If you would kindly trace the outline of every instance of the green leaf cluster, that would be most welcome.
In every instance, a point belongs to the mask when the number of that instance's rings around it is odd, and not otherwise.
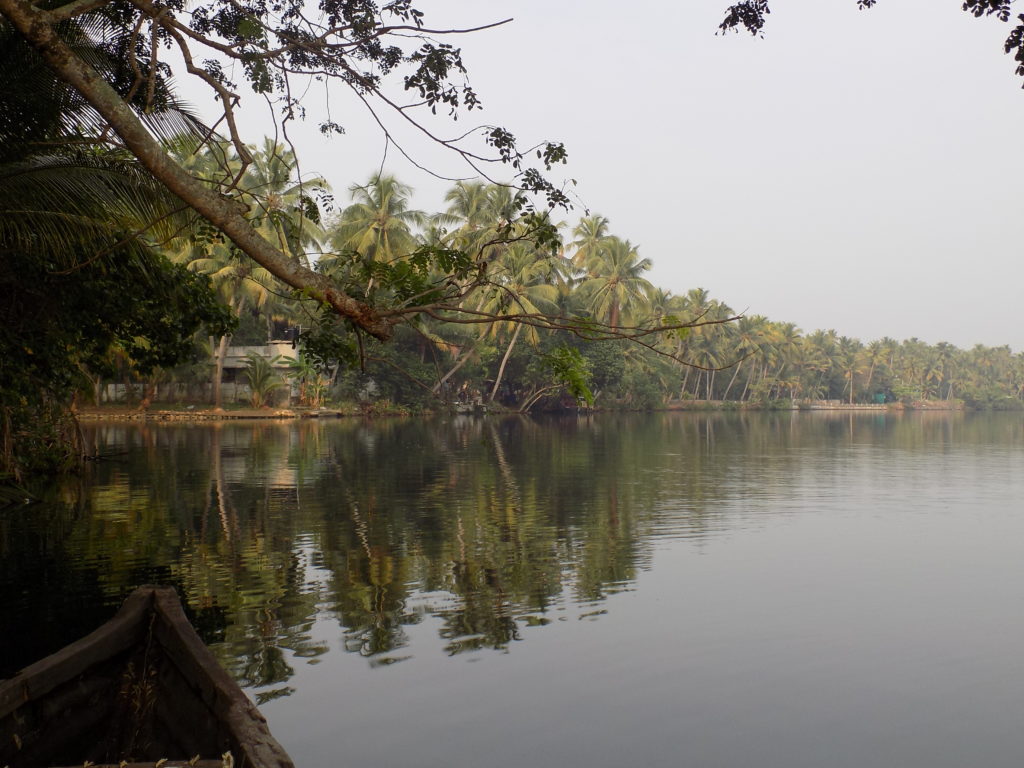
[[[594,397],[588,385],[590,371],[588,362],[578,350],[565,344],[550,351],[543,356],[543,364],[557,382],[563,385],[566,390],[575,400],[585,402],[588,406],[593,405]]]

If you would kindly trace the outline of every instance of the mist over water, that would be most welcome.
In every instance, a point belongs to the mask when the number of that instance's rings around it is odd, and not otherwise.
[[[96,424],[85,435],[105,459],[47,495],[47,503],[0,512],[0,677],[96,627],[140,582],[174,583],[191,616],[226,668],[259,703],[276,735],[300,766],[680,766],[1019,766],[1024,756],[1018,728],[1024,713],[1023,580],[1024,417],[1010,413],[665,414],[532,420],[517,418],[192,424]]]

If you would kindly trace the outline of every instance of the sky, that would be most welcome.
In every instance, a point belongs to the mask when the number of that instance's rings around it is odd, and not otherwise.
[[[509,0],[499,2],[424,0],[419,4],[431,26],[471,26],[512,18],[505,26],[456,38],[485,111],[432,126],[449,134],[481,122],[506,126],[526,145],[548,138],[565,142],[570,163],[553,171],[553,180],[575,179],[576,209],[563,217],[572,223],[588,210],[610,218],[612,232],[635,243],[654,263],[651,282],[679,294],[699,286],[737,311],[795,323],[803,330],[828,329],[866,341],[885,336],[1024,349],[1024,266],[1020,257],[1024,98],[1013,60],[1001,51],[1011,25],[964,14],[960,0],[880,0],[873,10],[858,11],[855,0],[774,0],[764,38],[715,34],[729,0],[690,0],[686,2]],[[363,183],[381,166],[414,188],[416,208],[441,210],[446,184],[413,167],[390,148],[361,105],[340,93],[329,100],[332,116],[347,132],[326,142],[310,123],[291,128],[306,173],[321,173],[333,183],[339,204],[345,204],[350,183]],[[440,173],[466,172],[423,139],[400,134],[411,154]],[[251,98],[242,122],[248,139],[255,143],[270,125]],[[313,89],[303,97],[311,115],[323,112],[325,97]]]

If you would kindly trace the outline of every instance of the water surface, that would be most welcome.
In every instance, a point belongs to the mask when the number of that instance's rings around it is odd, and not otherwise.
[[[1024,420],[1017,415],[786,413],[782,414],[673,414],[540,420],[455,418],[435,420],[94,425],[85,434],[104,458],[75,481],[48,491],[49,503],[0,512],[0,677],[94,628],[140,582],[176,584],[192,617],[225,666],[261,704],[273,731],[301,766],[540,766],[808,766],[1020,766],[1024,760],[1024,617]]]

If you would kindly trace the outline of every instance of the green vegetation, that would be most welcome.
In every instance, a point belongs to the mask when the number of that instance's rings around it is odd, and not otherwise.
[[[250,392],[250,404],[255,408],[260,408],[269,404],[270,395],[286,385],[274,369],[274,364],[279,362],[279,358],[268,359],[250,352],[247,358],[246,367],[244,372]]]
[[[731,321],[735,311],[700,288],[678,296],[643,277],[652,265],[600,215],[581,218],[573,228],[561,227],[568,244],[556,252],[528,237],[530,224],[509,221],[512,193],[504,186],[460,183],[449,192],[447,210],[432,214],[412,210],[411,189],[392,178],[374,178],[351,189],[353,203],[335,212],[301,192],[292,153],[273,142],[249,149],[254,162],[241,177],[241,195],[252,194],[253,224],[302,259],[319,252],[308,264],[375,304],[397,306],[432,293],[460,300],[463,315],[422,309],[385,344],[323,306],[291,292],[272,275],[247,260],[216,231],[194,229],[159,246],[140,239],[132,243],[145,275],[134,275],[132,261],[78,263],[70,252],[71,274],[53,274],[30,249],[5,264],[22,266],[7,282],[20,322],[7,323],[7,358],[22,361],[20,368],[5,368],[8,419],[25,424],[44,402],[53,404],[45,439],[31,442],[72,461],[74,427],[61,408],[77,388],[80,402],[96,399],[104,381],[122,381],[146,403],[158,397],[162,383],[181,382],[173,398],[221,404],[221,367],[233,333],[241,344],[265,344],[275,328],[301,326],[300,358],[288,363],[299,406],[359,404],[365,413],[489,403],[514,410],[591,406],[644,410],[684,404],[688,407],[792,407],[795,401],[838,400],[847,403],[947,401],[983,408],[1019,408],[1024,396],[1024,358],[1006,347],[960,350],[951,345],[884,339],[865,344],[830,331],[803,333],[792,324],[751,315]],[[261,406],[285,383],[263,358],[251,357],[245,374],[252,405]],[[195,172],[214,179],[218,166],[237,173],[239,160],[228,145],[218,144],[187,157]],[[119,281],[126,276],[152,289],[152,301],[129,300]],[[608,328],[627,336],[642,328],[674,327],[633,341],[609,339]],[[327,180],[310,180],[324,201],[330,198]],[[137,173],[148,205],[160,198]],[[36,454],[14,450],[29,465],[41,464]],[[59,308],[48,300],[57,284],[63,292]],[[20,417],[16,404],[30,393]],[[476,247],[479,261],[465,255]],[[115,321],[132,323],[120,332]],[[374,230],[382,221],[387,237]]]
[[[514,410],[580,406],[650,409],[675,401],[723,402],[779,407],[810,398],[862,403],[939,399],[990,408],[1019,407],[1024,389],[1021,359],[1007,348],[958,350],[950,346],[885,340],[866,345],[828,331],[804,335],[794,326],[755,316],[736,320],[730,308],[698,288],[677,296],[645,279],[652,262],[597,214],[563,226],[550,218],[568,198],[529,164],[510,133],[494,125],[467,132],[485,147],[441,141],[475,168],[494,161],[512,176],[508,184],[460,181],[448,192],[446,210],[429,214],[413,206],[410,187],[384,173],[349,188],[351,202],[337,211],[326,179],[300,174],[293,151],[272,139],[248,146],[238,134],[227,66],[240,61],[239,76],[281,108],[285,124],[300,111],[291,79],[327,77],[394,108],[383,89],[391,77],[430,109],[471,110],[479,106],[456,48],[436,42],[408,1],[378,7],[369,0],[323,0],[320,19],[307,18],[300,0],[287,0],[273,16],[259,3],[151,6],[114,0],[37,5],[0,0],[0,289],[1,298],[0,471],[17,480],[30,471],[66,468],[80,455],[70,405],[103,398],[104,382],[119,381],[129,402],[144,407],[159,399],[161,386],[176,382],[170,399],[206,400],[221,406],[224,362],[231,340],[259,345],[284,325],[303,327],[301,358],[290,371],[301,404],[313,407],[341,402],[402,409],[495,404]],[[192,63],[188,70],[216,92],[224,111],[215,133],[178,103],[169,84],[177,61],[163,60],[169,47]],[[265,403],[277,380],[250,360],[251,402]],[[528,159],[547,170],[566,159],[560,143],[541,144]],[[548,210],[538,214],[526,193],[544,198]],[[321,124],[328,134],[341,128],[329,118]],[[420,30],[408,48],[407,26]]]
[[[431,292],[458,292],[463,315],[425,309],[383,344],[329,310],[294,297],[265,272],[224,281],[219,260],[191,259],[190,267],[209,272],[221,288],[223,299],[250,329],[247,343],[263,343],[275,323],[302,326],[301,359],[292,364],[302,404],[382,401],[413,409],[434,409],[466,403],[492,404],[515,410],[573,407],[587,402],[599,408],[652,409],[667,406],[789,408],[800,402],[827,400],[858,404],[936,401],[979,408],[1020,408],[1024,402],[1024,357],[1006,347],[959,349],[950,344],[886,338],[865,343],[829,330],[804,333],[793,324],[755,315],[736,318],[734,310],[701,288],[677,295],[644,278],[653,263],[625,239],[612,233],[609,219],[595,214],[555,229],[568,243],[556,252],[526,237],[528,225],[508,221],[511,192],[498,185],[458,183],[447,194],[448,209],[434,214],[414,209],[411,189],[392,177],[377,178],[351,188],[352,204],[333,212],[309,210],[292,227],[303,230],[304,250],[323,252],[313,265],[375,304],[396,305]],[[280,186],[294,183],[285,171],[293,157],[268,143],[253,156],[274,152],[282,159]],[[641,328],[673,328],[633,340],[609,338],[610,327],[627,336]],[[482,269],[464,255],[471,248],[481,253]],[[327,181],[318,178],[319,189],[328,191]]]
[[[172,262],[159,245],[186,224],[179,202],[123,152],[75,140],[83,137],[91,115],[62,85],[38,78],[38,60],[5,24],[0,26],[0,289],[0,470],[19,479],[27,469],[61,469],[77,461],[77,431],[66,410],[76,390],[88,387],[89,377],[114,375],[119,369],[130,369],[137,377],[188,358],[193,349],[193,337],[200,326],[226,331],[231,321],[203,278]],[[148,116],[178,136],[189,125],[190,119],[165,91],[155,95],[158,108]],[[100,66],[111,63],[107,52],[86,29],[68,27],[67,36]]]
[[[299,100],[311,87],[354,92],[356,108],[369,110],[388,138],[391,121],[419,128],[424,138],[458,157],[476,174],[489,167],[505,167],[514,177],[511,201],[516,218],[533,210],[526,193],[538,194],[552,208],[568,205],[566,193],[542,173],[565,161],[566,151],[559,142],[544,142],[522,152],[513,134],[501,126],[483,125],[460,131],[460,138],[442,139],[417,118],[443,109],[451,119],[480,107],[480,100],[468,81],[460,50],[445,40],[470,30],[432,30],[411,0],[324,0],[312,8],[302,0],[284,0],[271,6],[256,1],[139,3],[120,0],[34,4],[20,0],[0,0],[0,21],[5,36],[32,53],[6,72],[23,96],[4,106],[5,122],[16,120],[33,87],[55,87],[68,97],[50,110],[67,128],[69,111],[77,109],[88,117],[58,141],[116,148],[133,159],[198,217],[231,242],[232,248],[289,288],[321,303],[375,339],[388,339],[409,314],[437,303],[437,294],[408,295],[399,307],[374,302],[362,281],[352,287],[296,258],[293,239],[277,237],[277,222],[268,200],[281,192],[243,183],[255,158],[238,131],[239,81],[277,114],[277,136],[287,137],[287,122],[307,117],[307,100]],[[191,79],[218,103],[221,112],[208,129],[188,124],[192,138],[213,147],[223,138],[240,160],[236,173],[215,151],[212,175],[194,170],[166,135],[172,126],[162,119],[174,74]],[[381,215],[390,216],[399,228],[416,217],[393,206],[384,179],[365,189],[358,210],[352,209],[338,233],[341,247],[380,263],[403,250],[402,236]],[[314,117],[325,135],[345,132],[326,106]],[[316,203],[299,187],[300,211],[312,210]]]
[[[120,0],[44,3],[0,0],[0,296],[4,299],[0,351],[4,358],[0,408],[0,471],[17,479],[27,472],[68,467],[79,453],[69,407],[78,389],[102,397],[102,380],[121,378],[131,402],[151,403],[174,363],[191,363],[173,376],[194,388],[207,376],[219,406],[224,356],[235,329],[246,327],[247,312],[274,322],[273,297],[302,298],[375,338],[388,339],[407,318],[459,295],[470,272],[486,268],[475,256],[441,247],[425,249],[399,264],[388,263],[412,242],[399,231],[417,216],[393,207],[386,179],[377,179],[331,234],[341,242],[333,271],[310,256],[310,241],[321,243],[319,180],[293,175],[295,159],[274,141],[250,148],[238,133],[239,96],[229,77],[238,77],[281,115],[278,136],[286,137],[286,123],[307,114],[298,97],[315,80],[355,91],[358,108],[385,108],[396,120],[416,122],[416,109],[395,102],[385,90],[408,91],[422,110],[472,111],[480,101],[467,81],[460,51],[440,38],[464,31],[432,32],[424,23],[424,14],[406,0],[379,5],[371,0],[326,0],[313,10],[300,0],[289,0],[270,9],[259,2],[137,4]],[[523,154],[508,130],[491,124],[466,132],[461,141],[435,140],[472,166],[496,163],[515,176],[509,209],[517,219],[533,215],[526,193],[537,193],[550,207],[565,206],[568,198],[538,170],[566,160],[561,143],[544,143]],[[222,114],[204,125],[176,100],[170,84],[173,76],[194,77],[222,107]],[[319,116],[324,134],[344,132],[329,114]],[[542,242],[548,229],[539,218],[533,228]]]

